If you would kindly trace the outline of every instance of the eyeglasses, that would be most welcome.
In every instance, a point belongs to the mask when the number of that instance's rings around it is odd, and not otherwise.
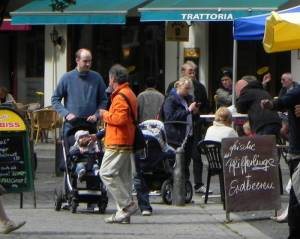
[[[184,89],[189,91],[192,90],[192,87],[184,87]]]

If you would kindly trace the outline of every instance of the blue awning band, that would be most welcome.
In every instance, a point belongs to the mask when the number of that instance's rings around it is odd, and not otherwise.
[[[38,25],[54,25],[77,24],[125,24],[127,15],[130,10],[139,6],[145,2],[145,0],[77,0],[76,4],[68,6],[63,12],[56,11],[52,11],[49,0],[35,0],[10,13],[12,17],[12,24],[17,25],[21,24]]]
[[[12,18],[12,23],[15,25],[24,24],[24,23],[32,25],[58,25],[79,24],[125,24],[126,22],[126,16],[120,15],[110,15],[88,16],[90,15],[85,16],[81,15],[80,16],[74,15],[76,16],[16,16]]]

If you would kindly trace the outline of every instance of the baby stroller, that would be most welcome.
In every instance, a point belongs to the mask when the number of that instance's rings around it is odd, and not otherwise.
[[[63,155],[64,177],[62,185],[56,188],[54,193],[55,209],[58,212],[61,208],[63,203],[67,203],[72,213],[76,213],[79,203],[86,203],[89,205],[93,204],[97,204],[99,209],[99,213],[105,213],[106,207],[107,209],[108,200],[106,188],[101,180],[99,175],[94,175],[90,166],[92,161],[94,162],[96,156],[99,163],[99,168],[100,168],[103,155],[99,155],[99,153],[91,154],[83,154],[81,160],[87,160],[86,173],[83,178],[83,182],[78,185],[77,179],[77,175],[75,172],[76,164],[76,160],[73,159],[69,153],[69,149],[75,143],[74,134],[79,130],[87,130],[91,133],[95,133],[94,126],[89,123],[84,119],[76,119],[72,124],[72,129],[68,131],[67,135],[63,139],[62,145],[63,147]]]
[[[176,152],[172,147],[167,144],[166,135],[164,125],[161,121],[157,120],[148,120],[143,122],[139,125],[142,130],[144,136],[146,141],[146,147],[144,152],[138,152],[136,155],[136,161],[137,167],[141,172],[146,184],[151,192],[153,191],[155,192],[148,195],[152,196],[161,196],[164,203],[168,204],[172,204],[173,178],[173,171],[175,163]],[[186,198],[185,200],[187,204],[192,200],[193,192],[192,185],[190,181],[186,181]]]

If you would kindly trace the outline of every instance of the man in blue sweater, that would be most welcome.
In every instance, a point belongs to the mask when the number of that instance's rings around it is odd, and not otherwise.
[[[76,52],[76,61],[77,65],[75,69],[63,75],[58,84],[51,99],[52,107],[66,120],[63,128],[64,136],[66,136],[68,131],[72,128],[72,124],[70,122],[74,121],[79,118],[84,118],[89,123],[94,126],[96,131],[96,124],[99,118],[99,109],[106,109],[107,101],[107,97],[105,92],[106,86],[101,75],[94,71],[90,70],[92,61],[92,56],[90,50],[82,48]],[[63,98],[64,104],[60,103]]]

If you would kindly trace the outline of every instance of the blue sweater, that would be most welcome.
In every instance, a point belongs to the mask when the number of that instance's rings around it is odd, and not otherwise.
[[[52,106],[59,114],[65,117],[70,113],[74,114],[78,117],[87,117],[94,114],[99,118],[99,109],[105,109],[107,104],[107,96],[105,92],[106,86],[104,82],[102,77],[98,73],[94,71],[90,71],[81,73],[75,69],[71,71],[64,74],[60,80],[58,85],[51,99]],[[64,98],[64,105],[60,102]]]

